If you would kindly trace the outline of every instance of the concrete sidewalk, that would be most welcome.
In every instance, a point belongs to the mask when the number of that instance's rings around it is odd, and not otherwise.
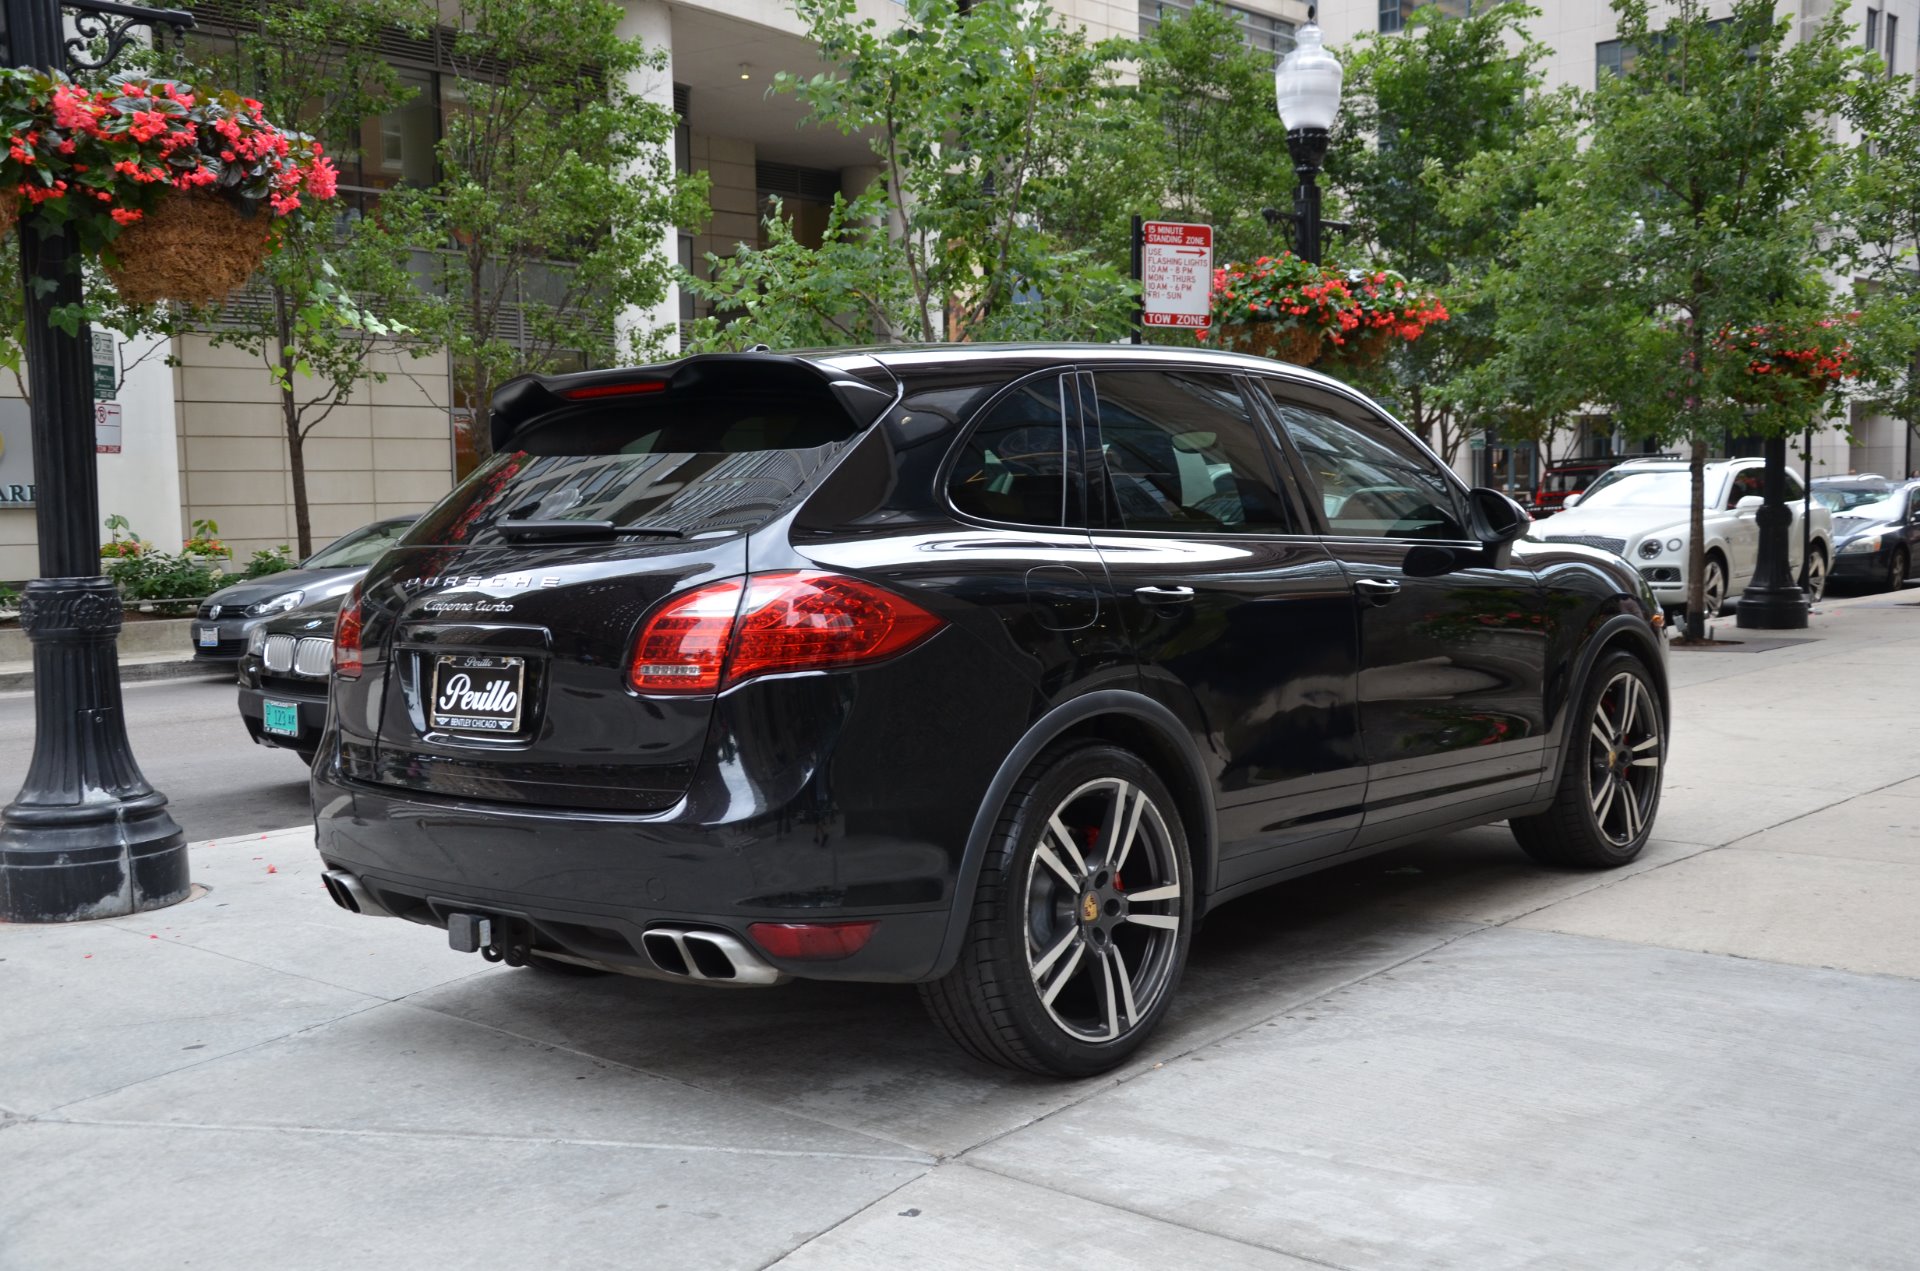
[[[1552,873],[1530,864],[1498,827],[1402,850],[1234,902],[1198,935],[1180,1007],[1138,1062],[1114,1078],[1062,1085],[971,1064],[924,1022],[911,989],[800,985],[767,992],[712,992],[620,979],[562,980],[453,953],[422,927],[347,916],[325,900],[304,829],[196,846],[197,900],[138,918],[60,928],[0,927],[0,1268],[609,1267],[1011,1267],[1912,1268],[1920,1254],[1920,749],[1910,741],[1920,676],[1920,593],[1828,605],[1807,642],[1759,652],[1674,653],[1675,742],[1658,839],[1641,862],[1611,875]]]

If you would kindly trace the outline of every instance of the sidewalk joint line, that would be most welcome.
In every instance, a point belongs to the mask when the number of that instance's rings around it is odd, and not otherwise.
[[[914,1177],[902,1182],[867,1204],[859,1206],[836,1221],[758,1267],[754,1271],[766,1271],[871,1210],[888,1202],[901,1191],[926,1177],[938,1167],[938,1163],[930,1163],[929,1169]]]

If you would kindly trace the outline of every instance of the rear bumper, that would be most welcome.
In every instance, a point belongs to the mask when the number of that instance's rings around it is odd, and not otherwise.
[[[934,977],[954,891],[949,853],[933,843],[855,839],[804,819],[775,816],[745,824],[701,826],[662,815],[621,815],[462,802],[346,781],[333,772],[314,776],[319,853],[328,867],[353,873],[393,915],[444,928],[449,913],[475,913],[527,923],[536,947],[619,966],[654,967],[640,939],[652,927],[701,927],[725,931],[755,948],[747,929],[754,922],[878,921],[870,942],[852,956],[831,962],[765,960],[795,978],[890,982],[918,981]]]

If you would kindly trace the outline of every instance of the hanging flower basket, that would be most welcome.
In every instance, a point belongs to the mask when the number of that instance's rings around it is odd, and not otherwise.
[[[1297,324],[1268,321],[1229,322],[1218,330],[1219,348],[1242,351],[1302,366],[1311,366],[1321,358],[1326,345],[1324,333],[1318,329]]]
[[[190,304],[215,304],[244,283],[266,258],[274,238],[265,216],[246,216],[225,199],[208,193],[177,193],[162,200],[156,208],[125,229],[103,255],[102,266],[124,301],[136,305],[172,300]]]
[[[1813,407],[1824,395],[1859,373],[1849,335],[1857,314],[1847,314],[1801,324],[1767,324],[1724,328],[1715,336],[1715,347],[1745,361],[1728,379],[1725,392],[1734,400],[1748,406]]]
[[[82,253],[100,262],[128,302],[141,305],[166,300],[203,304],[218,301],[244,282],[281,241],[303,207],[310,213],[335,193],[337,172],[317,144],[287,133],[263,117],[262,103],[235,93],[135,75],[117,76],[98,87],[24,69],[0,69],[0,102],[12,123],[7,156],[0,160],[0,197],[13,200],[13,217],[0,216],[0,226],[24,214],[67,235]]]
[[[1196,337],[1228,349],[1244,350],[1300,365],[1324,364],[1358,368],[1376,364],[1396,340],[1414,341],[1432,324],[1449,318],[1438,298],[1416,294],[1402,276],[1389,270],[1330,268],[1310,264],[1289,252],[1261,258],[1249,264],[1231,264],[1215,272],[1211,305],[1212,329]]]

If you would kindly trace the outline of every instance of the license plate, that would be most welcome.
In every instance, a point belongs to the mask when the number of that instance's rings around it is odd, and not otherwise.
[[[523,716],[524,658],[516,657],[458,654],[440,656],[436,661],[428,713],[430,728],[435,731],[482,736],[506,736],[518,732]]]
[[[289,737],[298,737],[300,733],[299,707],[297,703],[263,700],[263,730],[268,733]]]
[[[219,632],[217,627],[200,627],[198,631],[198,642],[201,647],[217,647],[219,642]]]

